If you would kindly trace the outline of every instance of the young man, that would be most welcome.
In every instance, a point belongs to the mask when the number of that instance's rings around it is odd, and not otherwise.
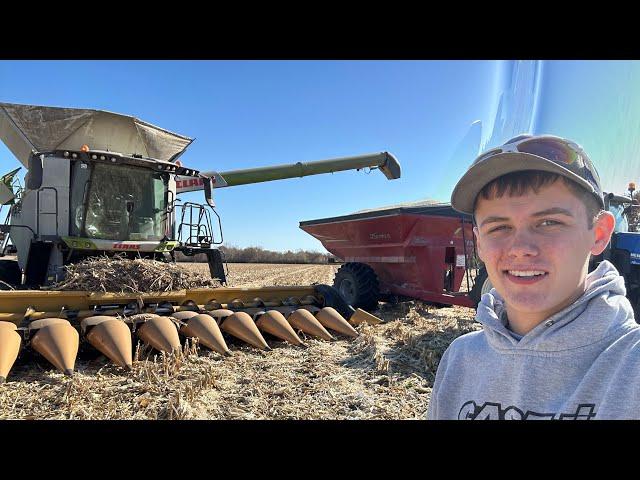
[[[454,188],[451,203],[456,210],[474,215],[477,248],[494,288],[482,297],[476,317],[484,329],[458,337],[444,353],[438,368],[427,416],[434,419],[640,419],[640,326],[635,322],[632,308],[626,297],[624,281],[610,262],[604,261],[588,275],[589,256],[599,254],[606,248],[614,228],[613,214],[603,211],[603,197],[598,174],[584,151],[576,144],[558,137],[522,135],[479,156]]]

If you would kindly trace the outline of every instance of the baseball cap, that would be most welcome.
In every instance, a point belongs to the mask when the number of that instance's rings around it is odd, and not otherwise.
[[[453,208],[464,213],[473,214],[476,197],[484,187],[492,181],[508,173],[531,170],[552,172],[566,177],[593,194],[597,199],[600,205],[604,207],[603,194],[598,173],[582,147],[572,141],[553,135],[520,135],[511,139],[501,146],[487,151],[479,155],[456,185],[452,193],[451,202]]]

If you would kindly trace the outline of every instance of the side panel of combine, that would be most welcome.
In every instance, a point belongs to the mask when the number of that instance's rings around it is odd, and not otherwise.
[[[27,277],[36,283],[49,278],[55,278],[63,262],[62,254],[54,245],[61,237],[69,234],[69,191],[70,163],[68,159],[53,157],[36,156],[31,158],[30,169],[27,179],[27,188],[19,205],[14,210],[11,221],[11,238],[17,249],[19,266],[27,273]]]
[[[46,157],[43,163],[43,181],[39,191],[40,201],[38,205],[38,215],[37,222],[39,226],[39,235],[47,238],[65,236],[69,234],[69,201],[71,164],[68,159],[56,157]]]
[[[12,242],[17,250],[17,258],[20,269],[23,270],[26,266],[31,242],[34,237],[35,227],[35,209],[36,199],[35,192],[26,192],[23,197],[20,204],[15,207],[12,211],[11,224],[12,225],[10,233]]]

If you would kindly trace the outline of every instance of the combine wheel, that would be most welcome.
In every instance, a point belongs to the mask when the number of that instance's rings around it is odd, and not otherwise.
[[[346,302],[355,308],[361,308],[368,311],[373,311],[377,309],[379,293],[379,285],[377,277],[375,273],[371,267],[363,263],[349,262],[340,267],[335,276],[333,284],[334,288],[340,292]]]
[[[489,292],[493,287],[491,282],[488,277],[488,274],[485,267],[483,265],[479,270],[473,286],[469,294],[469,295],[474,302],[477,307],[481,299],[482,295]]]

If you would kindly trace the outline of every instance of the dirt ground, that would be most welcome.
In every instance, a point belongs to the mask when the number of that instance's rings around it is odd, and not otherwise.
[[[458,335],[481,328],[473,320],[474,310],[461,307],[438,308],[417,300],[394,305],[381,303],[377,315],[385,321],[377,326],[362,325],[357,328],[361,335],[354,340],[337,334],[337,340],[329,342],[304,337],[308,349],[295,347],[264,334],[273,351],[264,352],[225,336],[233,355],[226,358],[187,342],[181,355],[157,355],[138,345],[133,372],[128,373],[108,363],[105,358],[91,348],[81,348],[74,377],[66,377],[51,368],[47,361],[23,350],[6,383],[0,386],[0,419],[421,419],[425,416],[438,363],[446,347]],[[301,285],[315,283],[331,283],[337,265],[299,265],[229,264],[228,286]],[[207,264],[181,264],[186,268],[208,275]]]

